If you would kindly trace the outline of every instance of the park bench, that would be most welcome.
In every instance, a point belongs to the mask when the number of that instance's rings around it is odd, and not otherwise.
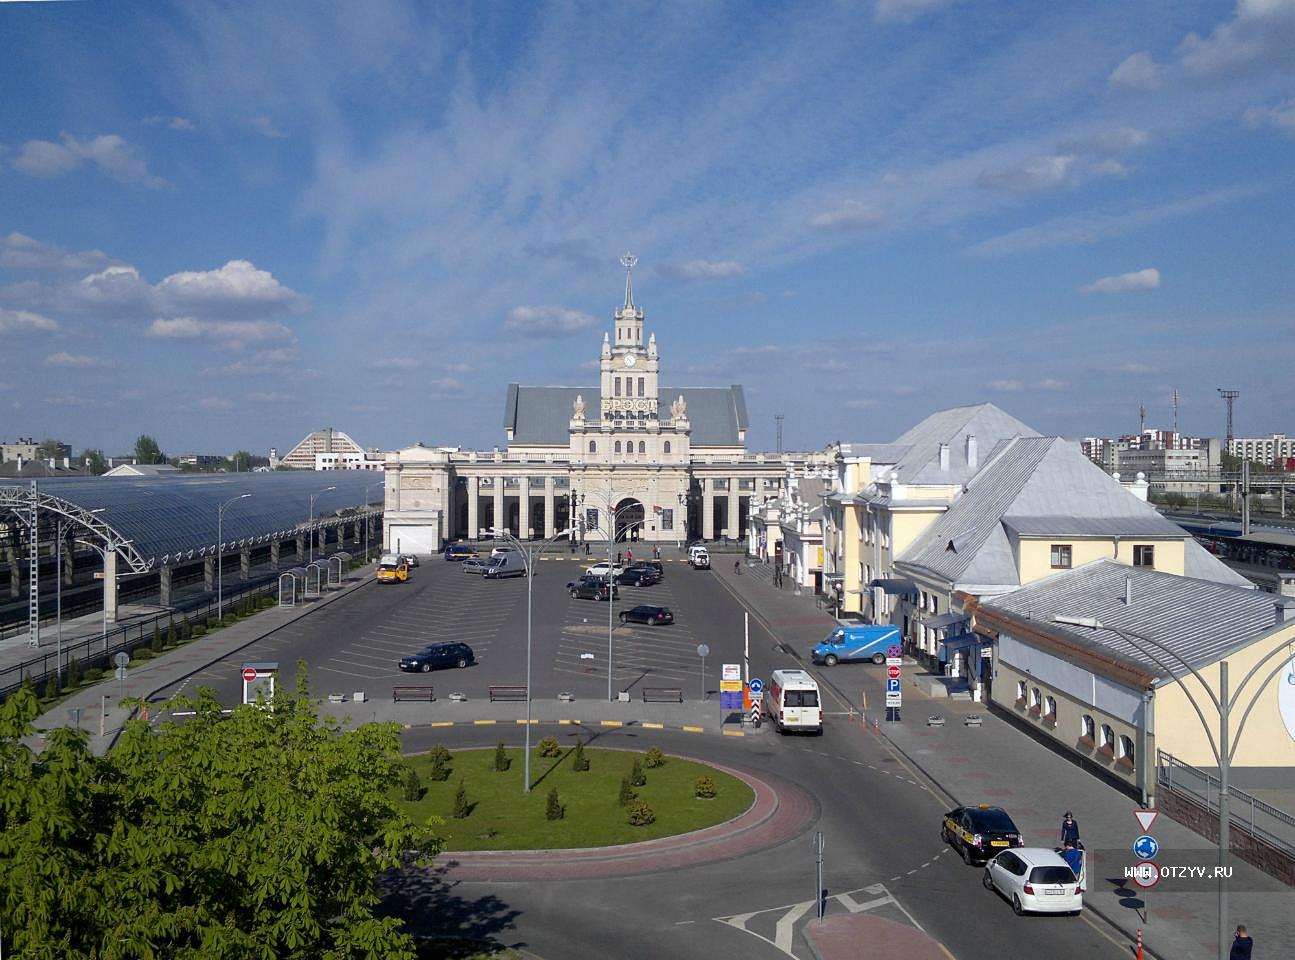
[[[526,685],[499,685],[488,687],[490,702],[501,701],[525,701],[528,697],[528,689]]]
[[[393,703],[403,700],[418,700],[430,702],[434,701],[434,688],[430,686],[395,686],[392,690]]]
[[[683,702],[682,688],[650,687],[644,687],[641,692],[642,702]]]

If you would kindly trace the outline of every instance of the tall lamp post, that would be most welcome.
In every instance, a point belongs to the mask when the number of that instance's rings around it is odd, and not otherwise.
[[[605,510],[601,511],[600,522],[590,528],[600,530],[607,536],[608,554],[607,559],[608,577],[608,702],[613,701],[613,610],[612,595],[615,588],[613,557],[614,545],[617,540],[618,532],[617,528],[621,516],[641,505],[637,504],[624,506],[619,510],[613,510],[609,499]],[[627,525],[623,532],[627,537],[633,526],[643,526],[646,520],[640,520]],[[581,504],[585,497],[581,494]]]
[[[313,507],[315,498],[323,493],[335,490],[337,486],[333,485],[325,488],[309,495],[310,501],[309,538],[309,562],[313,563],[314,531],[315,533]]]
[[[386,481],[378,481],[364,486],[365,506],[365,559],[367,563],[370,559],[370,535],[369,530],[371,523],[368,513],[370,505],[369,496],[369,490],[375,486],[384,486]]]
[[[1230,766],[1247,719],[1267,684],[1285,667],[1286,647],[1276,647],[1254,665],[1233,692],[1229,690],[1229,662],[1225,659],[1219,661],[1219,689],[1217,695],[1201,674],[1177,653],[1163,644],[1144,635],[1105,624],[1095,618],[1064,616],[1053,616],[1052,622],[1113,633],[1127,641],[1154,662],[1180,685],[1202,724],[1209,746],[1220,772],[1218,865],[1225,868],[1230,851],[1230,807],[1229,784]],[[1217,742],[1201,706],[1187,685],[1153,653],[1141,645],[1146,644],[1167,655],[1195,678],[1207,695],[1219,721],[1219,736]],[[1220,869],[1218,895],[1218,960],[1227,960],[1230,950],[1228,923],[1228,876]],[[1229,724],[1233,707],[1241,707],[1242,692],[1265,664],[1279,654],[1282,658],[1266,675],[1246,703],[1235,736],[1230,736]]]
[[[524,794],[529,794],[531,787],[531,746],[532,694],[531,688],[532,676],[532,587],[535,571],[535,564],[545,548],[563,537],[569,537],[571,533],[570,529],[545,540],[533,547],[524,544],[507,529],[495,527],[492,535],[497,539],[502,539],[514,546],[526,559],[527,598],[526,663],[526,712],[524,758]]]
[[[251,497],[252,493],[245,493],[234,497],[220,504],[218,508],[218,534],[216,552],[216,558],[218,589],[218,600],[217,619],[223,619],[223,513],[228,506],[237,501]]]

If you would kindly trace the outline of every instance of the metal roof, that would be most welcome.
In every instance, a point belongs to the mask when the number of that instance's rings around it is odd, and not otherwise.
[[[510,384],[506,392],[504,426],[513,430],[511,443],[568,446],[570,439],[570,422],[575,399],[579,394],[586,402],[586,421],[591,425],[599,424],[600,387],[532,387]],[[743,386],[733,385],[725,388],[693,388],[661,387],[658,403],[658,417],[662,422],[670,420],[670,406],[680,394],[687,403],[687,417],[691,427],[690,446],[736,446],[742,444],[738,433],[748,428]]]
[[[1038,437],[1037,431],[989,402],[974,405],[950,408],[931,414],[895,440],[893,446],[909,447],[896,461],[899,482],[912,484],[933,483],[962,483],[978,469],[967,465],[966,440],[969,435],[976,438],[979,464],[983,464],[988,453],[998,442],[1015,436]],[[939,448],[942,443],[949,445],[949,470],[941,470],[939,464]]]
[[[366,487],[370,487],[369,502],[381,504],[384,497],[382,473],[366,471],[278,471],[274,472],[141,477],[103,477],[42,480],[37,485],[42,511],[72,517],[95,529],[97,536],[131,543],[121,551],[135,570],[197,556],[216,548],[219,506],[245,493],[252,496],[225,507],[221,532],[226,546],[256,542],[290,533],[310,520],[310,495],[314,493],[314,517],[326,521],[340,510],[364,506]],[[0,510],[25,511],[31,497],[30,483],[0,485]]]
[[[1196,670],[1287,625],[1278,622],[1276,606],[1281,600],[1271,594],[1230,585],[1158,572],[1149,568],[1131,567],[1112,560],[1101,560],[1044,579],[1007,594],[985,601],[981,606],[1033,622],[1040,628],[1074,643],[1110,654],[1159,678],[1177,677],[1190,672],[1177,660],[1178,656]],[[1098,630],[1052,622],[1055,616],[1093,618],[1105,626],[1142,635],[1172,651],[1175,657],[1148,643],[1136,644],[1109,629]],[[1131,603],[1126,603],[1126,580],[1131,580]]]

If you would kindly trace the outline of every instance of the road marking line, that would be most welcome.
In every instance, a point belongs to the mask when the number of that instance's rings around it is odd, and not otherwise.
[[[527,725],[528,721],[525,718],[515,719],[515,723],[518,725]],[[532,719],[528,722],[533,725],[539,723],[539,719]]]
[[[643,722],[642,727],[649,729],[664,729],[664,724],[655,722]]]
[[[704,732],[704,728],[699,726],[693,726],[685,725],[681,728],[686,732]]]
[[[795,923],[814,906],[813,901],[808,901],[795,906],[782,916],[777,922],[775,930],[775,945],[778,949],[790,954]]]
[[[747,932],[745,925],[747,921],[756,915],[756,912],[733,915],[732,917],[722,918],[720,921]]]
[[[726,736],[740,737],[744,737],[745,733],[744,731],[737,731],[723,730],[722,733]]]
[[[433,721],[429,726],[436,727],[446,727],[454,725],[454,721]]]
[[[956,959],[949,949],[940,941],[935,941],[940,948],[949,959],[950,960],[956,960]]]
[[[619,727],[624,726],[624,722],[617,720],[601,720],[599,725],[607,727]]]
[[[856,902],[847,892],[834,896],[851,914],[868,911],[892,902],[893,898],[888,895],[861,903]]]
[[[572,725],[575,721],[568,719],[559,719],[558,721],[559,725]]]
[[[493,725],[497,723],[497,721],[493,719],[479,719],[473,721],[474,725]]]

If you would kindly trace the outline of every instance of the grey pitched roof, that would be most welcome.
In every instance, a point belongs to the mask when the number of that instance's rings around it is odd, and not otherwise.
[[[1142,635],[1171,650],[1196,669],[1206,665],[1278,629],[1274,596],[1260,591],[1124,565],[1112,560],[1101,560],[1044,579],[984,603],[984,607],[1035,621],[1042,629],[1134,664],[1156,677],[1180,676],[1188,672],[1174,657],[1148,643],[1136,644],[1111,631],[1053,623],[1053,616],[1094,618],[1105,626]],[[1132,604],[1125,604],[1126,577],[1132,580]]]
[[[989,451],[1000,441],[1015,436],[1038,437],[1037,431],[990,403],[950,408],[932,414],[897,438],[892,446],[909,448],[895,461],[899,481],[905,483],[962,483],[976,471],[968,466],[966,456],[966,437],[976,436],[979,464],[983,464]],[[950,449],[950,466],[947,472],[939,469],[939,445],[946,442]]]
[[[911,449],[909,445],[893,443],[842,443],[839,448],[842,456],[849,457],[869,457],[873,463],[881,463],[892,464],[897,463],[902,456]]]
[[[510,384],[506,392],[504,426],[512,429],[514,444],[537,444],[565,446],[569,441],[569,424],[576,395],[582,396],[586,404],[586,416],[591,423],[598,423],[599,387],[532,387]],[[744,391],[740,384],[724,388],[692,388],[660,387],[659,416],[664,420],[670,418],[670,405],[680,394],[685,398],[691,430],[691,446],[717,446],[740,445],[739,432],[748,428]]]
[[[1058,437],[1021,437],[999,443],[984,466],[967,484],[965,493],[897,558],[897,565],[921,567],[954,584],[1016,586],[1019,582],[1014,542],[1018,537],[1119,536],[1190,540],[1186,532],[1135,497],[1081,453],[1076,444]],[[1234,583],[1231,573],[1217,559],[1213,566],[1203,561],[1193,568],[1204,579]]]
[[[1249,589],[1255,589],[1254,583],[1236,570],[1221,561],[1202,546],[1199,542],[1192,538],[1185,545],[1184,570],[1185,576],[1230,584]]]

